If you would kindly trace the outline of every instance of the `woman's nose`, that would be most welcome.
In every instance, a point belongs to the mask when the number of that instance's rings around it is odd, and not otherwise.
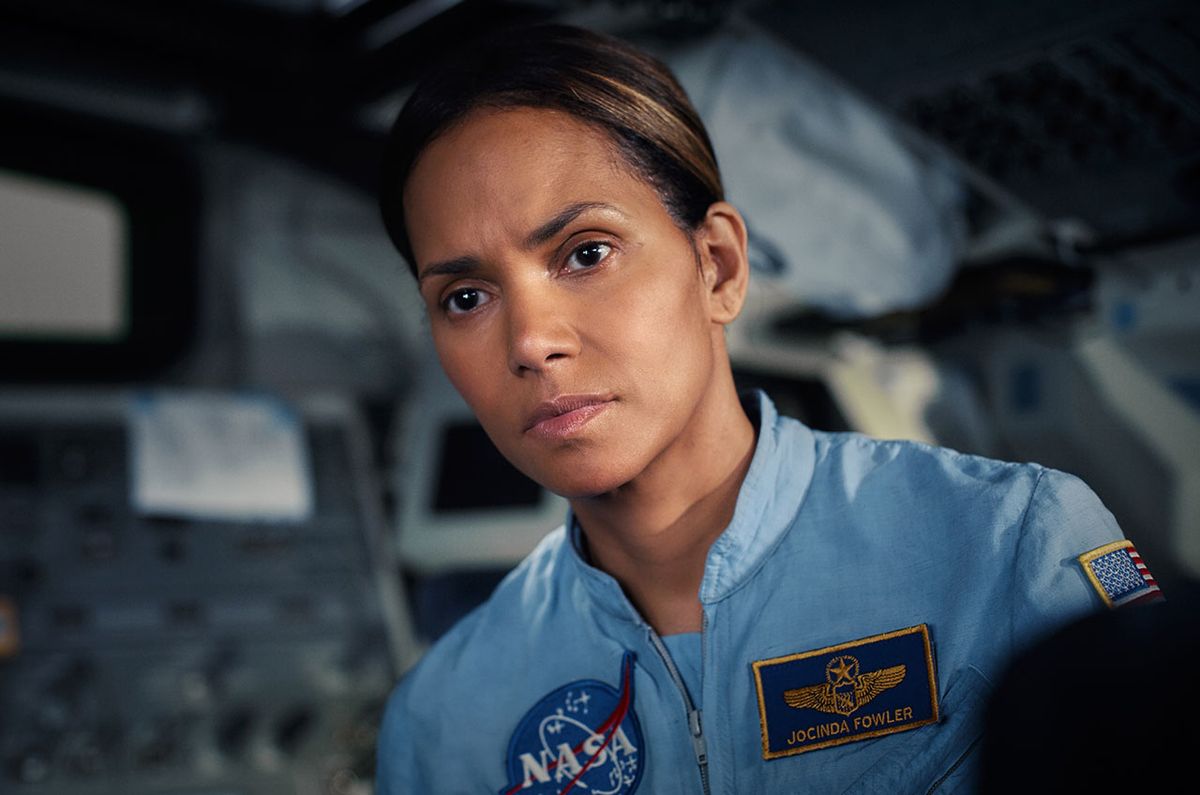
[[[552,287],[540,285],[518,290],[510,290],[507,296],[507,310],[509,329],[509,368],[514,374],[522,375],[528,372],[539,372],[559,361],[568,360],[579,353],[579,338],[575,332],[569,302],[562,296],[556,296]]]

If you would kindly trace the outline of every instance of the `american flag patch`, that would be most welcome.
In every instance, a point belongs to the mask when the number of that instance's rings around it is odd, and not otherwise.
[[[1164,598],[1158,585],[1131,542],[1125,540],[1106,545],[1079,556],[1078,559],[1092,585],[1110,609],[1133,603],[1153,601]]]

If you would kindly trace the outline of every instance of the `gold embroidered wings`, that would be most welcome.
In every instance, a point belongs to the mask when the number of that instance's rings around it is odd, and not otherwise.
[[[854,702],[852,706],[847,704],[846,693],[839,694],[828,684],[819,684],[784,691],[783,696],[788,706],[799,709],[809,708],[832,714],[847,714],[864,705],[884,691],[898,685],[906,676],[906,665],[898,665],[859,675],[854,682]]]

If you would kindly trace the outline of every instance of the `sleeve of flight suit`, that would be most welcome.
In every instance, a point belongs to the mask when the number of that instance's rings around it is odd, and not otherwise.
[[[402,795],[410,792],[429,791],[427,782],[419,781],[416,761],[413,757],[417,744],[411,736],[405,736],[412,731],[411,725],[406,724],[404,703],[407,697],[406,683],[400,683],[389,699],[377,743],[376,782],[376,795]]]
[[[1109,543],[1124,539],[1115,519],[1089,487],[1076,477],[1053,469],[1042,469],[1022,522],[1013,574],[1014,600],[1012,620],[1014,642],[1020,647],[1077,617],[1104,608],[1104,602],[1089,581],[1078,558],[1083,554]]]

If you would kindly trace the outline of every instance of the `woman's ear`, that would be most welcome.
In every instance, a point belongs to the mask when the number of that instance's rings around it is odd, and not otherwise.
[[[710,205],[695,238],[712,321],[724,325],[733,321],[739,314],[744,302],[749,276],[746,224],[737,209],[727,202],[721,201]]]

